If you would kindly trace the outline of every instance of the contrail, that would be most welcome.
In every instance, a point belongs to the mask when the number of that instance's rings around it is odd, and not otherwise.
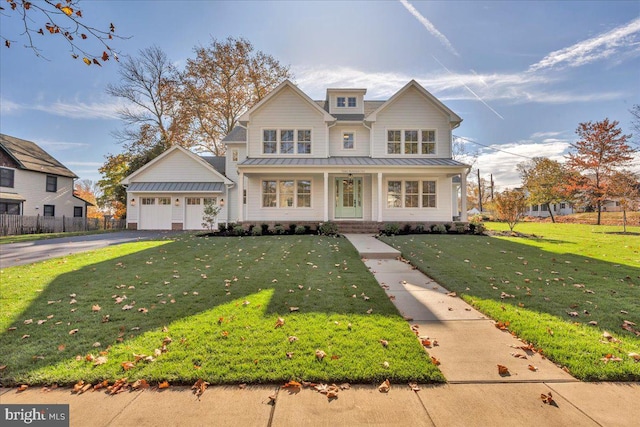
[[[456,56],[460,56],[459,54],[446,37],[442,33],[438,31],[432,23],[427,19],[412,5],[406,0],[399,0],[400,2],[419,22],[449,50]]]
[[[460,79],[459,83],[463,85],[471,94],[488,108],[496,115],[501,119],[504,120],[504,117],[501,115],[495,110],[486,102],[470,88],[462,81]],[[443,64],[434,56],[432,55],[435,61],[439,63],[448,73],[454,76],[454,73],[453,73]]]

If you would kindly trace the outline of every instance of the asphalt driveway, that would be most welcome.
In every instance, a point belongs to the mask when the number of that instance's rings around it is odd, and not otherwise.
[[[140,231],[126,230],[117,232],[79,236],[73,236],[0,245],[0,268],[4,268],[19,265],[31,263],[48,259],[124,243],[142,240],[162,238],[184,232],[154,231]]]

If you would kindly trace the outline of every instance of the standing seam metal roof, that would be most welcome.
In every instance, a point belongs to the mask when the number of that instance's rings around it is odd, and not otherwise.
[[[128,192],[223,192],[224,188],[224,184],[220,182],[137,182],[129,185],[127,189]]]
[[[359,157],[332,157],[328,158],[252,158],[246,159],[239,164],[239,166],[434,166],[463,167],[468,166],[453,159],[433,158],[381,158]]]

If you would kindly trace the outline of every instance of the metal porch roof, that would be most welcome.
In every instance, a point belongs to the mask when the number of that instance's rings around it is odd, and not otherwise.
[[[130,184],[127,189],[128,192],[215,192],[220,193],[224,191],[224,183],[220,182],[136,182]]]

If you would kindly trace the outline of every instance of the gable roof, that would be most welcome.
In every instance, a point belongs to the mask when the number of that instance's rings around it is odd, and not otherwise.
[[[223,143],[234,142],[246,142],[246,137],[247,135],[246,128],[241,126],[235,126],[222,140]]]
[[[139,169],[124,178],[121,182],[122,185],[129,185],[132,179],[144,171],[150,168],[175,151],[179,151],[188,156],[195,161],[200,163],[218,177],[226,184],[232,184],[232,181],[215,169],[214,166],[203,158],[192,152],[180,146],[177,145],[170,148]]]
[[[246,112],[242,114],[239,120],[241,122],[249,122],[251,114],[267,103],[281,91],[285,88],[289,88],[292,90],[310,105],[310,106],[323,115],[325,121],[333,121],[336,119],[321,107],[289,80],[285,80],[260,101]]]
[[[208,163],[217,171],[221,174],[226,176],[226,158],[222,156],[201,156],[202,160],[203,159]]]
[[[371,121],[375,121],[377,114],[381,112],[411,88],[415,88],[420,93],[429,100],[444,113],[449,116],[449,122],[453,124],[453,128],[457,127],[463,121],[460,117],[429,92],[415,80],[412,80],[397,92],[388,100],[382,104],[375,110],[366,116],[364,120]]]
[[[18,165],[21,169],[49,174],[73,178],[79,178],[74,173],[33,142],[3,134],[0,134],[0,146]]]

